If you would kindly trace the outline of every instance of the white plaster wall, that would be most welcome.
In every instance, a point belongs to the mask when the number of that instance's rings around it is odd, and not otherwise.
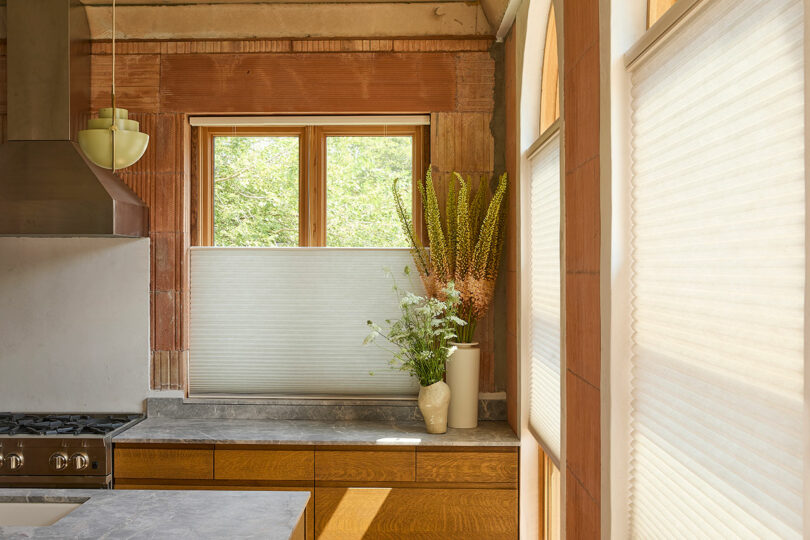
[[[0,238],[0,410],[28,412],[141,412],[148,391],[149,351],[149,239],[75,238]]]

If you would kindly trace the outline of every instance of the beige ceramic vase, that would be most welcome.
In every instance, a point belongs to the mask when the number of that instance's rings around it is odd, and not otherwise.
[[[452,428],[476,428],[478,423],[478,407],[480,359],[480,349],[477,343],[450,343],[458,348],[448,358],[446,366],[446,381],[450,388],[452,396],[448,414],[448,425]]]
[[[420,390],[418,396],[418,406],[424,418],[427,432],[435,434],[445,433],[447,429],[447,418],[448,408],[450,401],[450,388],[445,382],[440,381],[428,386],[420,386]]]

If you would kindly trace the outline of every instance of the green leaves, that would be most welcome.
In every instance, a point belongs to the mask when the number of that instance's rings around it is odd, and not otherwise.
[[[297,137],[214,137],[214,245],[227,246],[298,246],[299,153]]]
[[[421,275],[425,276],[429,273],[428,258],[426,251],[422,245],[415,231],[412,220],[410,211],[407,210],[405,204],[402,199],[398,186],[399,178],[393,180],[392,187],[392,191],[396,210],[402,230],[408,240],[411,247],[411,253]],[[410,272],[406,266],[406,275]],[[422,191],[420,182],[420,192]]]
[[[501,206],[507,186],[507,176],[505,172],[500,178],[496,192],[492,199],[481,227],[478,239],[473,256],[473,274],[476,279],[494,279],[497,271],[495,256],[497,252],[496,245],[499,236],[500,214]]]
[[[425,212],[427,228],[430,244],[430,262],[437,279],[443,282],[451,278],[446,242],[441,221],[442,217],[440,212],[431,170],[429,168],[426,174],[424,189],[419,189],[422,195]]]
[[[388,324],[388,332],[384,331],[370,320],[366,322],[372,332],[364,339],[364,344],[372,343],[378,337],[382,337],[395,348],[392,352],[392,367],[405,371],[418,378],[421,385],[427,386],[443,379],[447,358],[453,349],[448,343],[456,337],[455,327],[466,324],[457,316],[456,311],[460,303],[460,296],[451,282],[442,292],[445,300],[407,293],[400,295],[401,318]]]

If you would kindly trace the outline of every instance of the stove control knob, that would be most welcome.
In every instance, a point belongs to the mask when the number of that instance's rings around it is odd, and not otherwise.
[[[75,469],[78,471],[86,469],[88,467],[89,461],[87,454],[83,453],[74,453],[70,458],[71,463]]]
[[[6,455],[6,460],[8,461],[9,469],[12,471],[16,471],[22,468],[24,460],[22,456],[14,453]]]
[[[55,453],[51,455],[49,462],[52,468],[57,471],[61,471],[66,469],[68,465],[68,460],[67,456],[63,453]]]

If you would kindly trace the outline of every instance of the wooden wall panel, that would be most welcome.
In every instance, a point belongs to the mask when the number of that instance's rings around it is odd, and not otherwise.
[[[454,109],[456,96],[454,55],[447,53],[391,54],[357,53],[320,54],[322,53],[276,55],[166,55],[161,59],[160,110],[165,111],[190,111],[204,113],[414,113]]]
[[[187,150],[192,135],[186,120],[189,113],[432,113],[431,159],[438,179],[446,179],[453,170],[477,176],[493,176],[495,144],[490,126],[494,108],[495,62],[488,52],[494,41],[488,37],[467,39],[203,40],[156,41],[120,41],[116,43],[118,101],[152,138],[144,158],[119,174],[150,208],[150,233],[152,241],[151,318],[152,367],[151,380],[154,389],[184,389],[188,347],[188,247],[191,243],[190,211],[192,165]],[[92,42],[91,75],[92,109],[109,106],[110,42]],[[494,312],[479,324],[478,338],[482,345],[481,392],[500,391],[495,384],[495,364],[493,340]],[[4,118],[0,108],[0,141]]]

